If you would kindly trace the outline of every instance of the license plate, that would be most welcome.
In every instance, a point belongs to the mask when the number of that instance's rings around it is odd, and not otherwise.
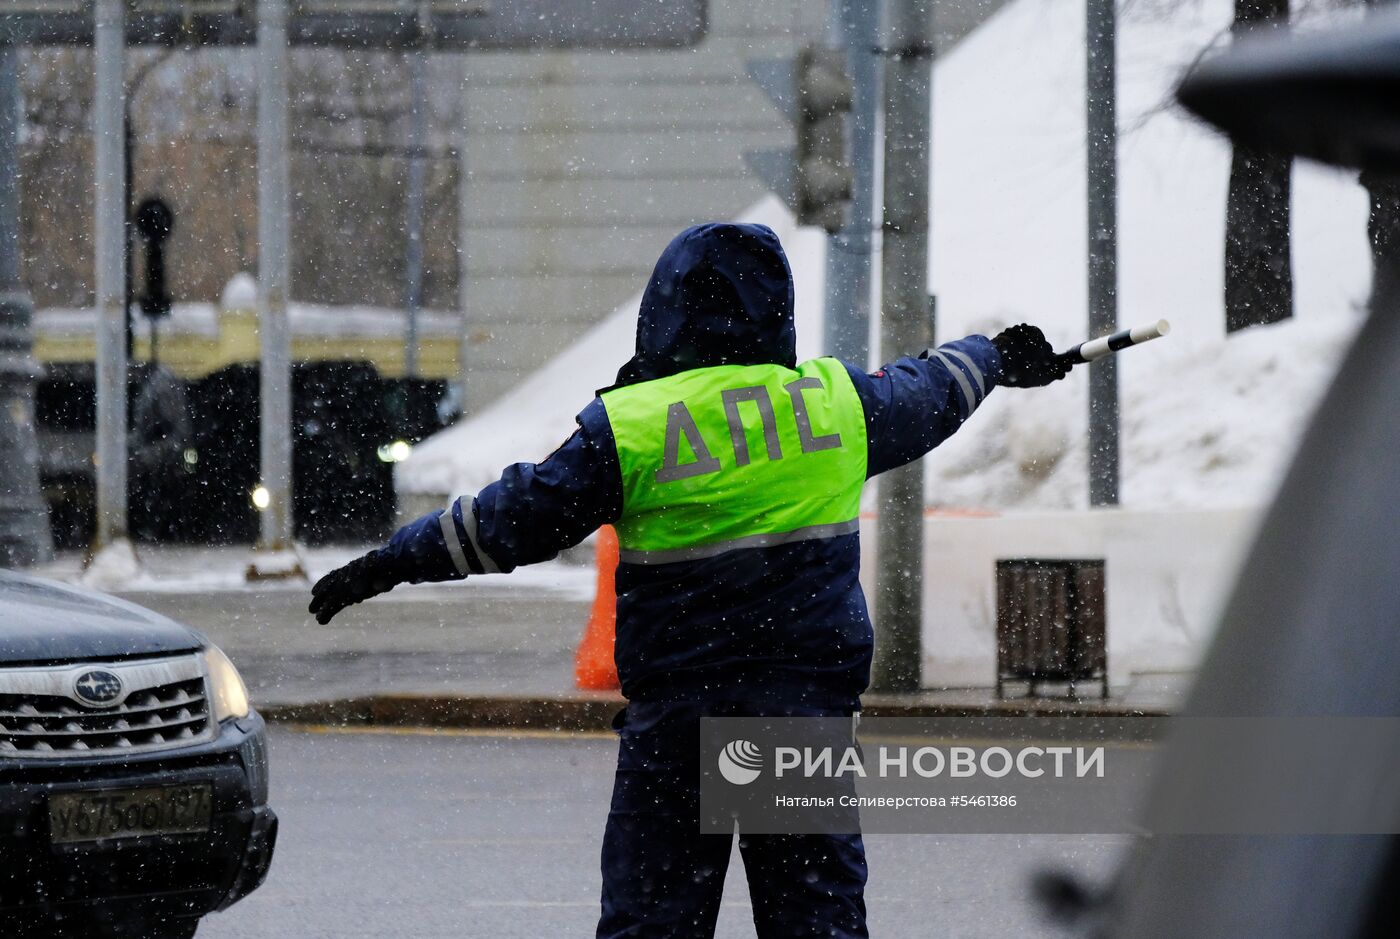
[[[52,793],[48,801],[52,843],[59,844],[156,835],[207,832],[211,827],[212,805],[212,786],[208,782],[186,785],[120,789],[102,789]]]

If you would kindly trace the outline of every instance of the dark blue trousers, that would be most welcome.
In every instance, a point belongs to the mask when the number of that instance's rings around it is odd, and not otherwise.
[[[731,834],[700,834],[699,783],[700,717],[705,716],[836,716],[850,711],[723,704],[633,702],[614,724],[620,735],[618,767],[602,853],[602,910],[597,939],[710,939],[713,935],[732,844]],[[759,939],[798,939],[802,937],[867,938],[863,892],[867,874],[863,843],[859,835],[741,834],[739,840]]]

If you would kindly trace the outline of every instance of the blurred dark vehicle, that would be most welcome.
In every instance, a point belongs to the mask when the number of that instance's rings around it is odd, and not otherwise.
[[[132,367],[128,391],[130,423],[129,525],[132,536],[143,541],[213,544],[253,542],[258,535],[258,516],[251,497],[259,478],[259,371],[257,365],[231,365],[192,382],[180,379],[164,368],[143,363]],[[392,482],[393,464],[415,443],[443,427],[452,418],[445,408],[449,383],[433,379],[385,379],[367,362],[321,361],[293,365],[294,518],[297,537],[307,543],[378,540],[391,530],[397,510]],[[96,415],[93,366],[89,363],[50,364],[36,392],[36,415],[41,454],[41,480],[57,545],[62,548],[86,548],[96,526],[92,458]]]
[[[158,939],[193,936],[200,916],[228,906],[256,889],[266,877],[276,841],[277,817],[267,804],[268,784],[264,722],[250,706],[242,680],[227,657],[198,632],[129,602],[69,586],[0,570],[0,936],[100,935]]]
[[[1189,936],[1205,939],[1390,939],[1400,932],[1400,782],[1392,772],[1400,741],[1393,718],[1400,717],[1400,449],[1400,246],[1381,220],[1400,194],[1400,13],[1392,7],[1342,30],[1237,42],[1229,51],[1196,65],[1178,92],[1183,104],[1246,144],[1359,169],[1372,197],[1371,233],[1375,273],[1369,316],[1317,412],[1253,547],[1183,713],[1186,717],[1351,718],[1374,728],[1370,746],[1343,761],[1315,760],[1306,772],[1283,774],[1270,765],[1251,765],[1241,778],[1202,774],[1179,744],[1168,745],[1147,808],[1148,820],[1165,808],[1199,805],[1221,787],[1235,794],[1270,793],[1270,805],[1293,805],[1320,793],[1346,805],[1365,805],[1389,819],[1352,834],[1177,834],[1146,837],[1131,851],[1112,889],[1101,892],[1049,877],[1039,886],[1052,911],[1080,920],[1082,936],[1148,939]]]

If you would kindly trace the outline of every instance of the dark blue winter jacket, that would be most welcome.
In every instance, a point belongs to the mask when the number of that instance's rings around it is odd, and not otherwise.
[[[616,656],[624,695],[637,700],[745,700],[851,707],[868,683],[873,633],[859,579],[859,535],[853,534],[729,552],[714,557],[666,564],[619,565]],[[380,553],[409,582],[437,581],[498,572],[548,560],[621,515],[622,493],[618,456],[603,404],[597,397],[577,416],[578,430],[539,464],[519,463],[506,469],[500,480],[402,528]],[[792,278],[777,236],[765,226],[713,224],[690,228],[673,240],[656,265],[641,304],[635,356],[618,372],[620,386],[709,365],[795,362]],[[971,336],[912,357],[900,358],[872,374],[846,364],[865,413],[869,477],[917,459],[956,431],[996,385],[1002,371],[998,353],[987,337]]]

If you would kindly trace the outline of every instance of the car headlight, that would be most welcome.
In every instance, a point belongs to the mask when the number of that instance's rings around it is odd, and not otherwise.
[[[212,709],[215,720],[221,722],[228,719],[241,718],[248,715],[250,708],[247,689],[237,670],[231,661],[218,647],[210,645],[204,654],[212,700]]]

